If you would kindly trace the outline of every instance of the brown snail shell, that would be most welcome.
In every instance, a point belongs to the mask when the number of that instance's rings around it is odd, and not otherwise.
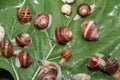
[[[90,5],[86,4],[87,3],[84,3],[80,4],[77,8],[77,13],[82,17],[84,17],[90,14],[91,13],[91,9]]]
[[[62,76],[61,72],[61,68],[60,67],[57,63],[53,62],[48,62],[44,61],[41,63],[43,63],[38,73],[37,80],[61,80],[61,76]]]
[[[92,20],[88,19],[84,21],[81,27],[82,27],[82,35],[84,39],[89,40],[97,40],[99,36],[99,33],[96,22]]]
[[[95,55],[91,55],[93,56],[89,56],[87,62],[87,66],[91,68],[97,67],[100,63],[100,57]]]
[[[37,14],[34,18],[34,23],[36,27],[36,28],[40,29],[44,29],[48,27],[49,23],[49,14],[44,12],[41,12]]]
[[[23,47],[29,45],[31,41],[31,38],[29,34],[25,33],[21,32],[23,33],[19,33],[18,36],[17,34],[15,38],[16,42],[18,45]]]
[[[69,42],[72,38],[72,33],[70,29],[65,26],[60,26],[56,28],[55,32],[55,36],[58,43],[65,44]]]
[[[17,8],[17,14],[18,20],[22,23],[27,23],[31,21],[32,19],[32,15],[31,10],[27,7],[24,6],[22,7]]]
[[[111,75],[112,75],[118,71],[119,69],[119,64],[117,60],[111,56],[107,55],[109,56],[106,55],[104,56],[103,56],[99,65],[99,68],[103,71]]]
[[[17,58],[19,61],[18,60],[19,63],[15,63],[17,64],[21,63],[19,64],[21,65],[17,67],[23,66],[21,67],[27,67],[31,64],[32,60],[32,59],[27,51],[23,50],[22,50],[18,53]]]
[[[71,55],[71,53],[72,53],[70,49],[66,48],[64,50],[63,48],[61,55],[61,59],[59,63],[61,65],[66,61],[70,59]]]
[[[0,46],[0,53],[5,57],[9,57],[14,53],[14,49],[12,43],[9,41],[11,40],[5,39],[1,41]]]

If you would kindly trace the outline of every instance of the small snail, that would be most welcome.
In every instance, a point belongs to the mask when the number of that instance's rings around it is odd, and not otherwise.
[[[32,19],[32,15],[31,10],[27,7],[23,7],[25,6],[17,8],[17,12],[18,20],[22,23],[27,23],[31,21]]]
[[[66,48],[64,50],[63,48],[61,55],[61,59],[59,63],[61,65],[71,57],[71,53],[72,53],[70,49]]]
[[[0,43],[2,41],[5,35],[5,31],[3,27],[1,25],[0,28]]]
[[[79,74],[75,74],[72,79],[73,80],[91,80],[91,78],[88,74],[84,73],[77,73]]]
[[[80,4],[77,8],[77,13],[82,17],[84,17],[90,14],[91,13],[91,9],[90,5],[86,4],[87,3],[84,3]]]
[[[62,0],[63,3],[74,3],[76,1],[74,0]]]
[[[62,75],[61,72],[61,68],[58,64],[54,62],[50,62],[43,60],[42,63],[42,65],[38,73],[37,80],[61,80]]]
[[[57,42],[63,44],[67,44],[72,38],[72,33],[70,29],[65,26],[60,26],[58,27],[57,27],[55,31],[55,35]]]
[[[42,12],[38,13],[34,18],[34,23],[36,28],[40,29],[44,29],[48,27],[50,18],[48,13]]]
[[[9,41],[11,40],[5,39],[1,41],[0,44],[0,52],[3,56],[8,58],[9,57],[14,53],[14,49],[12,43]]]
[[[64,4],[61,8],[61,12],[64,14],[68,15],[68,16],[72,13],[72,9],[71,5],[67,4]]]
[[[16,66],[18,67],[22,66],[23,67],[27,67],[31,64],[32,60],[32,59],[27,51],[23,50],[22,50],[17,53],[16,62]]]
[[[112,77],[113,75],[114,80],[119,80],[120,78],[120,67],[118,61],[113,57],[109,55],[105,55],[102,57],[95,55],[94,56],[90,56],[88,59],[88,64],[87,62],[89,68],[90,67],[97,67],[103,71],[111,75]],[[96,65],[96,63],[97,63],[97,64]],[[92,65],[91,66],[91,64],[92,64]]]
[[[89,40],[97,40],[99,36],[99,33],[96,22],[92,20],[88,19],[84,21],[81,27],[82,27],[82,35],[84,39]]]
[[[17,34],[15,38],[16,42],[18,45],[23,47],[29,45],[31,41],[31,38],[29,34],[22,32],[23,33],[19,33],[18,36]]]

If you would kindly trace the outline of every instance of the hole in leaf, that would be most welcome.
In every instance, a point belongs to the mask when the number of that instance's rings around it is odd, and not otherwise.
[[[4,69],[1,69],[0,67],[0,80],[14,80],[14,79],[10,72]]]

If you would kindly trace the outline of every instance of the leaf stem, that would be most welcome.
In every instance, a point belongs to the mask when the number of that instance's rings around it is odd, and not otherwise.
[[[48,39],[50,47],[52,47],[51,41],[48,34],[47,30],[46,29],[45,33]]]
[[[13,70],[14,70],[17,80],[20,80],[17,72],[13,64],[13,61],[11,60]]]
[[[39,67],[32,78],[32,80],[34,80],[38,73],[41,67],[40,65]]]
[[[73,16],[72,16],[66,26],[70,26],[69,25],[75,16],[76,14],[76,12],[74,12]]]
[[[57,45],[55,44],[54,44],[47,55],[45,59],[47,60],[50,55],[55,47]]]

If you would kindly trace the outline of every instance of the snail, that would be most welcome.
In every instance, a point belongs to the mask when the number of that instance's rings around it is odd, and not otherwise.
[[[84,17],[90,14],[91,13],[91,9],[90,5],[86,4],[87,3],[84,3],[80,4],[77,8],[77,13],[82,17]]]
[[[86,19],[88,20],[85,20],[81,26],[82,28],[82,35],[84,39],[89,40],[97,40],[99,37],[99,33],[97,25],[95,21],[90,19]]]
[[[41,12],[37,14],[36,15],[34,18],[34,24],[36,28],[41,29],[45,29],[49,27],[51,23],[51,19],[52,19],[51,15],[47,14],[49,13],[43,12]]]
[[[5,31],[3,27],[1,25],[0,28],[0,42],[4,39],[5,33]]]
[[[41,60],[42,64],[42,65],[39,71],[37,76],[37,80],[63,80],[61,78],[62,76],[60,64],[59,66],[58,64],[54,62],[50,62],[45,60]]]
[[[61,66],[65,61],[69,60],[70,56],[71,58],[71,53],[72,53],[70,49],[68,48],[66,48],[62,50],[61,55],[61,59],[59,63]]]
[[[70,3],[68,4],[73,3],[76,1],[74,0],[62,0],[63,3]]]
[[[61,8],[61,12],[64,14],[68,15],[69,16],[72,12],[72,7],[68,4],[64,4]]]
[[[77,73],[79,74],[75,74],[72,79],[73,80],[91,80],[91,78],[88,74],[84,73]]]
[[[13,52],[14,54],[14,49],[12,43],[11,44],[10,40],[6,39],[3,39],[0,43],[0,53],[5,57],[10,58],[8,57],[12,56]]]
[[[17,34],[15,38],[15,40],[18,45],[23,47],[29,45],[31,41],[31,38],[29,34],[23,32],[18,34]]]
[[[32,59],[27,51],[23,50],[19,50],[21,51],[17,51],[19,52],[15,54],[16,53],[13,53],[17,56],[16,59],[16,66],[19,67],[27,67],[32,63]]]
[[[117,60],[113,57],[109,55],[97,56],[99,55],[93,55],[89,57],[88,60],[88,64],[87,62],[88,67],[95,68],[93,67],[97,67],[108,74],[112,76],[113,76],[114,80],[119,80],[120,78],[120,66]]]
[[[60,26],[56,28],[55,33],[55,37],[58,43],[65,44],[67,44],[72,38],[72,31],[68,28],[65,26]]]
[[[78,5],[77,9],[77,13],[73,20],[77,20],[81,17],[85,17],[89,15],[90,14],[95,10],[96,6],[95,4],[91,5],[90,5],[86,3],[82,3]]]
[[[32,14],[30,9],[28,8],[30,7],[26,7],[25,6],[17,8],[17,14],[18,20],[22,23],[27,23],[31,21],[32,19]]]

